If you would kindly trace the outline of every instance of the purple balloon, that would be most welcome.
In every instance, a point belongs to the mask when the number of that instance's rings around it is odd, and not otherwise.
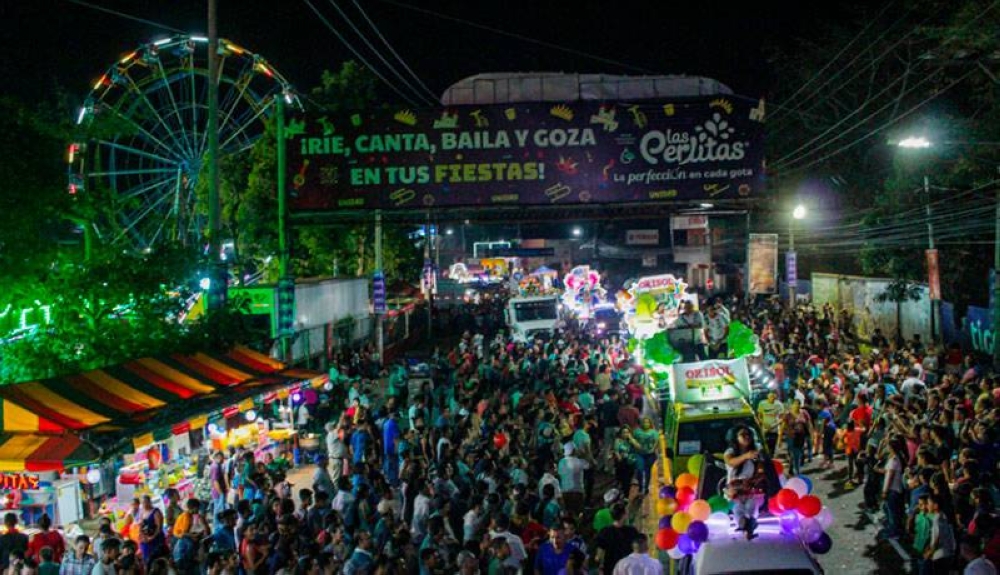
[[[688,533],[685,533],[680,535],[678,539],[677,547],[683,554],[690,555],[696,553],[700,545],[690,537]]]
[[[673,498],[676,494],[676,490],[671,486],[665,486],[660,487],[659,496],[660,499]]]
[[[660,517],[658,525],[660,529],[670,528],[671,524],[672,516],[668,515]]]
[[[708,540],[709,530],[707,526],[703,521],[695,520],[690,523],[688,527],[687,534],[693,542],[700,544]]]
[[[815,541],[809,543],[810,550],[819,555],[825,554],[831,550],[832,546],[832,538],[825,532]]]
[[[789,511],[782,514],[779,518],[779,524],[783,532],[789,533],[794,532],[796,528],[798,528],[800,520],[798,514],[793,511]]]

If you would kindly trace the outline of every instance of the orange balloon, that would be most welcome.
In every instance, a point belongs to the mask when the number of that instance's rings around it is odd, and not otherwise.
[[[711,513],[711,506],[706,500],[698,499],[691,503],[687,511],[691,516],[693,520],[702,521],[706,521]]]
[[[698,478],[690,473],[683,473],[676,478],[675,485],[679,488],[689,487],[693,490],[697,490],[698,484]]]

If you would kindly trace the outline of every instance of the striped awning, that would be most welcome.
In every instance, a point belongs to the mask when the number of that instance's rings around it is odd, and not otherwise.
[[[139,423],[147,420],[163,408],[193,399],[216,395],[226,395],[252,387],[275,384],[302,378],[297,370],[285,371],[283,363],[247,348],[237,347],[227,353],[198,353],[191,355],[174,354],[135,360],[127,363],[77,374],[4,386],[0,387],[0,432],[56,434],[89,430],[94,428]]]
[[[55,471],[97,463],[101,455],[97,450],[74,435],[12,434],[0,434],[0,472],[10,472],[29,471],[34,472]]]

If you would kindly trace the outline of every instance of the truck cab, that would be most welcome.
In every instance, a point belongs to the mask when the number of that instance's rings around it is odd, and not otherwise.
[[[668,452],[673,454],[672,469],[687,469],[687,460],[692,456],[698,454],[711,454],[720,460],[731,441],[730,433],[740,426],[747,426],[755,433],[758,443],[763,438],[762,434],[753,410],[745,399],[729,399],[720,401],[697,403],[687,403],[667,402],[664,421]]]
[[[504,311],[507,324],[511,331],[511,336],[514,341],[520,343],[531,343],[537,338],[550,339],[559,325],[559,297],[554,296],[538,296],[510,298]]]

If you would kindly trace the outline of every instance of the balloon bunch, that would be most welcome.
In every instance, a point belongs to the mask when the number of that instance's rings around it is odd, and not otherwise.
[[[758,338],[749,327],[739,321],[734,320],[729,325],[729,332],[727,338],[727,343],[730,354],[737,358],[754,355],[760,355],[762,352]]]
[[[721,533],[729,527],[729,502],[719,494],[707,500],[698,499],[696,494],[704,456],[699,454],[691,457],[687,463],[688,471],[677,476],[673,486],[664,486],[660,488],[656,509],[660,516],[655,541],[658,548],[667,552],[670,557],[675,559],[696,553],[712,532]]]
[[[832,541],[826,530],[832,525],[834,518],[829,508],[823,505],[819,497],[812,494],[813,485],[808,477],[799,475],[784,482],[783,487],[768,503],[768,508],[771,514],[779,518],[779,524],[784,535],[801,538],[815,554],[825,554],[832,548]],[[780,462],[775,461],[776,471],[781,472]]]

